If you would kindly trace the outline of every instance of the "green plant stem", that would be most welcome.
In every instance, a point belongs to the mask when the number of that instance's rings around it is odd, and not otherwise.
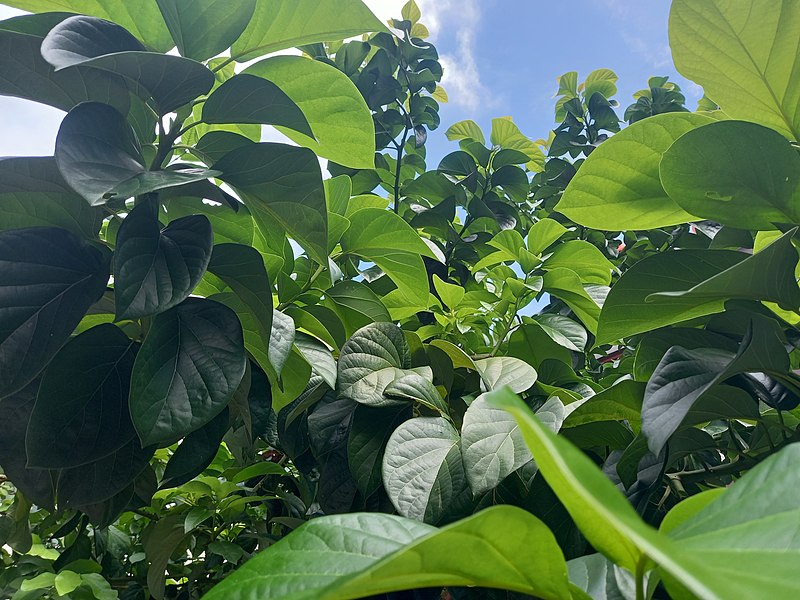
[[[646,600],[645,591],[645,567],[647,563],[647,558],[643,555],[639,560],[636,567],[636,600]]]
[[[397,161],[395,170],[394,191],[394,212],[399,215],[400,191],[400,182],[402,162],[404,147],[407,141],[409,131],[408,122],[408,118],[406,115],[406,123],[401,143],[397,147]]]

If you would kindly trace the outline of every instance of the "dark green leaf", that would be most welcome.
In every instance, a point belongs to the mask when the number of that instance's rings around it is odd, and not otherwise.
[[[117,235],[114,265],[114,276],[116,315],[117,320],[138,318],[163,312],[183,302],[190,294],[201,280],[211,257],[213,233],[209,219],[203,215],[195,215],[179,218],[162,228],[152,203],[143,203],[133,209],[124,220]]]
[[[4,282],[0,290],[0,397],[18,391],[33,379],[49,362],[65,342],[93,303],[103,295],[109,278],[109,254],[82,241],[67,230],[55,228],[30,228],[0,232],[0,281]]]
[[[182,304],[155,317],[149,333],[137,357],[132,378],[130,399],[131,415],[140,439],[146,444],[170,444],[206,424],[224,409],[244,375],[246,358],[241,326],[234,312],[219,303],[208,300],[189,298]]]
[[[130,379],[137,347],[119,328],[111,324],[103,324],[88,330],[67,343],[51,362],[43,376],[26,437],[26,449],[29,466],[54,469],[74,467],[98,460],[117,450],[136,436],[130,419],[128,401]]]
[[[191,480],[202,473],[211,463],[219,450],[224,436],[229,428],[229,414],[227,409],[221,412],[205,425],[189,434],[180,444],[167,463],[160,484],[161,489],[177,487]]]
[[[385,447],[390,436],[400,424],[411,416],[410,406],[404,406],[385,408],[377,408],[364,405],[358,405],[355,410],[348,440],[348,460],[350,468],[359,490],[367,498],[379,489],[382,483],[381,470]]]

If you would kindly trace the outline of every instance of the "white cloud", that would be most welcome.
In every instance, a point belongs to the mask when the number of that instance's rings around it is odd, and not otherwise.
[[[480,9],[477,0],[416,0],[422,14],[422,21],[430,31],[432,41],[436,42],[442,30],[443,23],[452,24],[457,28],[455,35],[456,48],[440,52],[440,61],[443,65],[444,73],[442,84],[448,92],[452,103],[461,105],[470,110],[475,110],[489,101],[490,97],[487,88],[483,85],[475,56],[477,31],[480,23]],[[406,0],[366,0],[364,1],[382,21],[398,17]]]

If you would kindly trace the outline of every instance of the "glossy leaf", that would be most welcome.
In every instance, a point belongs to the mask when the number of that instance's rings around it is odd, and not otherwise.
[[[186,58],[146,51],[145,47],[121,26],[105,20],[89,16],[74,16],[63,21],[52,29],[42,43],[42,56],[57,70],[80,66],[93,68],[119,75],[131,81],[133,90],[153,98],[159,115],[168,113],[210,91],[214,81],[214,74],[202,64]]]
[[[42,379],[26,437],[26,449],[29,466],[54,469],[74,467],[98,460],[120,448],[136,436],[128,411],[128,395],[131,375],[137,347],[119,328],[110,324],[104,324],[88,330],[67,343],[49,365]],[[72,384],[65,387],[63,382],[71,380]],[[74,379],[74,373],[82,373],[81,377]]]
[[[179,218],[162,228],[151,204],[141,204],[133,209],[124,220],[117,235],[114,269],[116,320],[133,319],[163,312],[183,302],[190,294],[201,280],[211,257],[213,233],[209,219],[203,215],[195,215]]]
[[[147,445],[166,445],[202,427],[223,410],[244,375],[246,360],[241,326],[235,314],[223,305],[212,301],[190,298],[179,306],[157,316],[153,321],[150,332],[137,356],[132,378],[130,399],[131,415],[139,437]]]
[[[663,155],[675,141],[687,132],[714,121],[708,117],[690,113],[669,113],[645,119],[626,128],[592,152],[570,183],[557,207],[558,211],[586,227],[609,230],[636,230],[667,226],[698,220],[693,214],[688,213],[666,194],[659,178],[659,165]]]
[[[313,133],[313,138],[301,132],[281,126],[279,130],[297,144],[311,149],[319,156],[351,168],[374,168],[375,136],[371,114],[361,94],[349,78],[336,68],[322,62],[295,56],[278,56],[263,60],[247,68],[243,73],[260,77],[276,85],[303,113]],[[299,8],[309,0],[293,4]],[[316,2],[320,9],[326,2]]]
[[[166,52],[174,45],[156,4],[152,2],[144,2],[140,5],[125,5],[121,6],[108,0],[10,0],[4,4],[20,9],[36,13],[56,12],[62,11],[94,16],[112,21],[119,24],[136,35],[139,39],[159,52]]]
[[[55,228],[30,228],[0,232],[0,279],[3,283],[0,293],[0,398],[21,389],[43,369],[56,354],[91,306],[104,293],[110,275],[108,254],[82,241],[66,230]]]
[[[776,229],[779,223],[800,223],[800,155],[783,136],[771,129],[744,121],[721,121],[690,131],[675,142],[664,155],[660,169],[662,183],[668,195],[685,210],[699,217],[716,221],[728,226],[746,229]],[[726,160],[720,166],[718,156],[727,156]]]

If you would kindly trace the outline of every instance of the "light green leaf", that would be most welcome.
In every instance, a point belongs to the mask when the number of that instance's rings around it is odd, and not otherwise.
[[[299,0],[289,3],[278,0],[260,0],[248,27],[232,48],[232,54],[239,62],[251,60],[265,54],[288,48],[320,42],[337,41],[369,32],[379,32],[386,31],[385,27],[360,0]]]
[[[669,22],[670,45],[677,70],[684,76],[702,86],[708,96],[733,118],[753,121],[772,128],[792,140],[800,140],[800,79],[797,75],[797,57],[800,52],[800,6],[794,0],[743,0],[732,3],[719,0],[696,2],[689,0],[675,0],[672,4]]]
[[[449,127],[446,132],[447,139],[451,141],[468,140],[474,140],[482,144],[485,144],[485,138],[483,133],[479,126],[473,120],[464,120],[456,123]]]
[[[548,600],[568,600],[572,598],[562,552],[547,527],[525,510],[509,506],[496,506],[439,530],[418,522],[384,514],[353,514],[322,517],[305,524],[295,532],[249,561],[206,595],[207,600],[221,600],[236,596],[246,600],[269,597],[274,600],[347,600],[399,590],[437,585],[491,587],[513,590]],[[500,538],[504,540],[501,546],[494,541]]]
[[[545,259],[543,266],[544,270],[551,270],[557,268],[566,268],[575,272],[583,283],[605,285],[609,285],[611,281],[611,274],[615,266],[606,258],[598,248],[589,242],[582,240],[572,240],[558,245],[549,257]]]
[[[557,221],[549,218],[538,220],[529,230],[527,239],[528,251],[536,255],[542,255],[546,249],[568,232],[567,228]]]
[[[448,410],[447,406],[436,388],[430,380],[417,373],[412,372],[401,376],[390,383],[383,392],[385,396],[395,399],[400,399],[412,402],[418,402],[424,405],[430,409],[438,412],[444,416],[448,416]]]
[[[539,146],[523,134],[510,117],[494,118],[492,122],[491,143],[502,148],[517,150],[527,155],[530,160],[526,165],[529,170],[533,172],[538,172],[544,169],[545,159],[545,155]]]
[[[536,370],[524,361],[513,357],[492,357],[486,359],[475,361],[474,364],[481,376],[485,390],[492,390],[507,385],[517,392],[522,392],[527,390],[536,382],[537,376]]]
[[[58,595],[63,596],[69,594],[79,587],[82,583],[81,576],[77,573],[65,569],[57,574],[54,581],[54,586]]]
[[[659,166],[662,156],[676,139],[695,128],[713,122],[711,118],[691,113],[667,113],[638,121],[602,144],[592,152],[570,182],[557,206],[557,210],[582,226],[605,230],[637,230],[668,226],[698,220],[695,216],[686,212],[666,194],[659,178]]]
[[[158,52],[166,52],[175,45],[172,39],[155,2],[149,1],[121,4],[115,0],[6,0],[4,4],[23,10],[36,13],[57,12],[67,12],[98,17],[117,23],[131,32],[143,42]]]
[[[453,310],[461,303],[466,292],[462,286],[448,283],[440,279],[438,275],[434,274],[433,279],[434,286],[440,297],[447,307]]]
[[[403,295],[414,305],[427,307],[429,294],[426,271],[421,256],[433,257],[431,250],[422,241],[419,236],[403,219],[392,212],[380,209],[361,209],[350,216],[351,226],[342,238],[342,246],[345,251],[361,256],[365,260],[373,262],[381,268],[394,282]]]
[[[386,491],[393,504],[400,514],[406,517],[432,523],[438,522],[447,514],[457,510],[469,493],[461,451],[459,434],[448,420],[440,417],[423,417],[412,419],[401,424],[389,438],[383,459],[383,480]]]
[[[544,274],[543,287],[545,291],[562,300],[567,304],[590,332],[595,333],[598,328],[598,320],[601,312],[599,304],[589,293],[577,274],[569,268],[554,268]]]
[[[607,69],[598,69],[591,72],[584,81],[584,88],[583,92],[586,99],[590,99],[593,94],[599,92],[605,99],[611,99],[617,92],[617,88],[616,84],[618,77],[614,71]]]
[[[777,229],[777,223],[800,223],[800,155],[784,137],[773,130],[756,124],[742,121],[721,121],[700,127],[685,134],[674,143],[664,155],[660,166],[661,181],[668,195],[685,210],[699,217],[713,220],[732,227],[763,230]]]
[[[257,5],[257,0],[184,0],[156,0],[164,20],[181,55],[199,61],[204,61],[217,55],[230,47],[244,31],[252,17]]]
[[[314,134],[313,138],[294,130],[278,126],[279,130],[297,144],[311,149],[319,156],[348,167],[359,169],[374,169],[375,138],[374,125],[371,113],[358,89],[348,77],[336,68],[322,62],[296,56],[278,56],[263,60],[247,68],[243,73],[261,77],[273,83],[285,93],[302,111]]]

